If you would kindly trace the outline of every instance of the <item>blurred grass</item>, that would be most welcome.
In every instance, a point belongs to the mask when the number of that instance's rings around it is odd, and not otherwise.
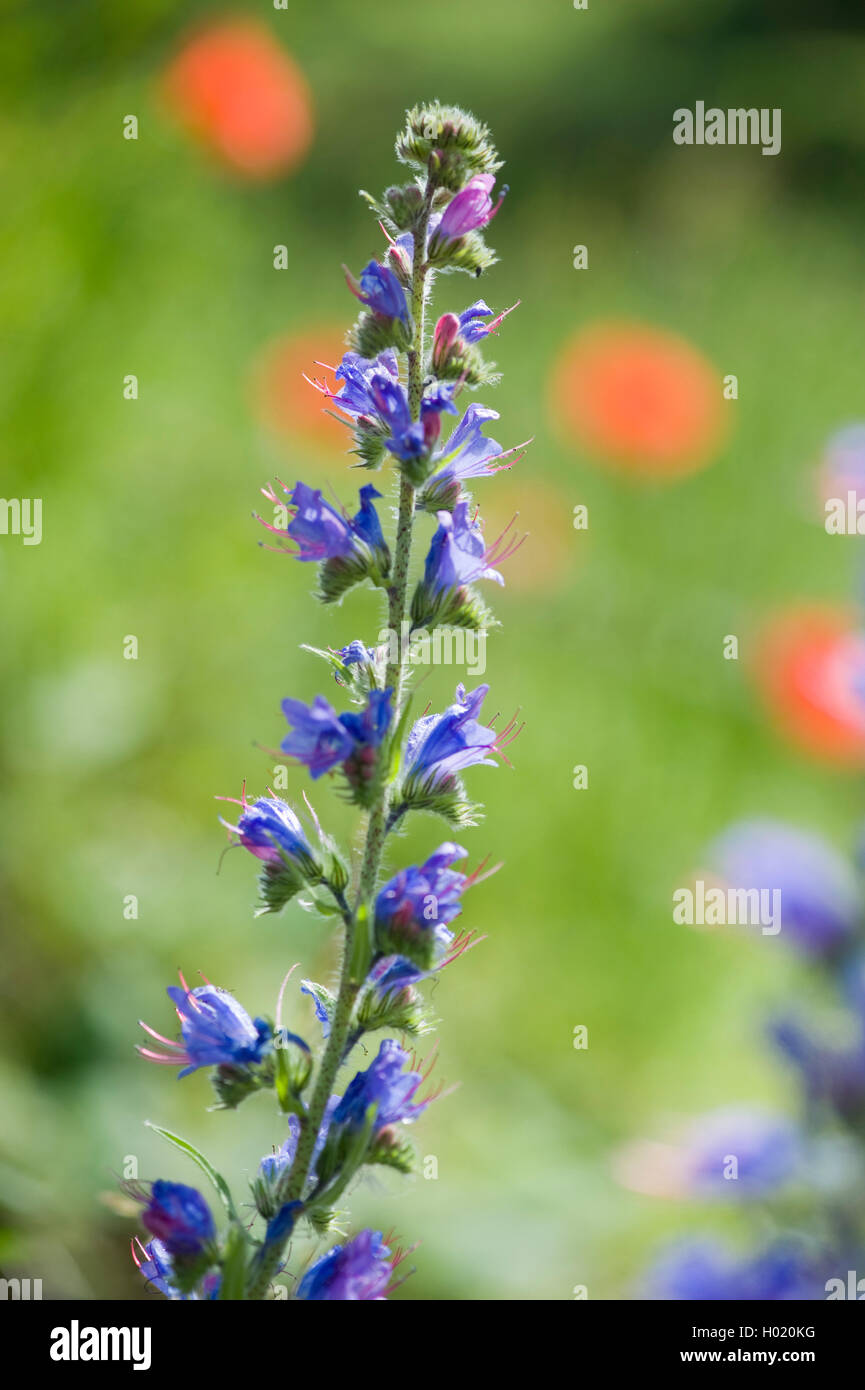
[[[792,1103],[760,1035],[768,1004],[797,986],[797,966],[754,942],[697,935],[671,925],[670,894],[728,819],[757,812],[791,817],[850,845],[860,805],[858,783],[799,759],[768,728],[747,680],[748,636],[769,608],[801,597],[848,599],[858,575],[855,547],[831,542],[808,514],[808,477],[825,436],[861,409],[861,181],[863,36],[843,7],[826,16],[768,6],[760,24],[743,3],[669,4],[539,12],[517,3],[437,4],[434,20],[392,4],[310,6],[266,17],[309,77],[319,126],[311,157],[288,184],[252,190],[213,170],[163,116],[153,82],[188,18],[160,0],[8,10],[0,289],[8,335],[2,380],[5,495],[44,497],[43,545],[0,544],[3,603],[0,885],[4,919],[0,1163],[4,1267],[43,1277],[47,1296],[143,1296],[125,1249],[132,1222],[105,1202],[130,1154],[144,1176],[195,1177],[141,1122],[150,1117],[199,1143],[236,1184],[283,1135],[263,1099],[234,1116],[204,1113],[209,1089],[134,1058],[135,1019],[166,1026],[165,987],[179,966],[230,987],[254,1013],[271,1011],[284,970],[326,979],[333,963],[327,932],[292,908],[281,919],[251,921],[252,865],[222,851],[215,796],[266,784],[283,695],[314,695],[322,672],[297,644],[338,645],[379,626],[371,596],[353,594],[336,613],[313,607],[302,568],[257,548],[256,489],[276,472],[329,478],[347,501],[357,479],[305,437],[277,439],[254,412],[253,364],[271,337],[349,319],[340,262],[360,266],[380,236],[354,194],[392,180],[391,143],[405,105],[434,94],[469,105],[488,121],[505,156],[511,193],[490,237],[501,257],[482,290],[496,308],[523,299],[494,346],[506,379],[495,400],[503,443],[537,436],[507,490],[542,488],[552,536],[527,543],[529,574],[495,597],[504,628],[489,639],[487,676],[495,709],[522,707],[527,724],[508,768],[472,774],[489,813],[466,847],[505,859],[505,869],[471,895],[464,920],[489,938],[437,983],[442,1079],[462,1086],[423,1119],[418,1148],[438,1158],[438,1180],[370,1185],[355,1196],[355,1214],[422,1243],[402,1298],[568,1298],[579,1283],[594,1297],[626,1297],[657,1238],[713,1215],[620,1192],[609,1173],[615,1145],[681,1115],[737,1099]],[[583,323],[613,316],[658,323],[688,336],[741,385],[731,442],[711,469],[672,488],[636,488],[595,467],[553,428],[547,386],[561,344]],[[670,111],[703,95],[720,104],[784,105],[784,153],[775,161],[748,149],[674,151]],[[330,829],[350,835],[352,814],[317,786],[314,803]],[[400,858],[425,854],[440,828],[421,820],[398,846]],[[462,309],[476,287],[443,278],[436,303]],[[434,669],[424,697],[446,701],[455,677]],[[720,659],[726,632],[743,639],[739,664]],[[141,139],[119,138],[124,113],[140,113]],[[590,246],[590,270],[571,269],[573,243]],[[291,270],[272,270],[274,244],[289,245]],[[589,531],[570,528],[576,503],[589,504]],[[574,764],[589,765],[589,790],[571,789]],[[122,400],[122,377],[138,374],[140,399]],[[139,637],[139,661],[121,660],[124,635]],[[139,896],[139,920],[123,920],[123,897]],[[578,1023],[589,1026],[588,1052],[571,1047]],[[312,1031],[308,1007],[293,1001],[300,1031]]]

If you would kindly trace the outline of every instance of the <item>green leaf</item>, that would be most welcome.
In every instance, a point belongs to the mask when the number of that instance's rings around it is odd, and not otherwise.
[[[146,1120],[146,1125],[193,1160],[212,1183],[221,1198],[229,1216],[234,1222],[238,1219],[231,1194],[225,1179],[213,1167],[203,1154],[187,1141],[167,1130]]]

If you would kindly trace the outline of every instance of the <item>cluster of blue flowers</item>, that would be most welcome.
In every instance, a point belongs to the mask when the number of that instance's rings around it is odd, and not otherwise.
[[[227,1183],[191,1145],[159,1129],[209,1176],[227,1215],[222,1233],[206,1200],[195,1188],[162,1180],[128,1186],[141,1205],[149,1242],[133,1241],[133,1257],[148,1285],[172,1300],[269,1298],[295,1230],[320,1238],[337,1227],[341,1198],[364,1166],[381,1164],[409,1173],[416,1159],[406,1132],[435,1096],[421,1093],[427,1075],[402,1043],[387,1035],[367,1066],[338,1089],[338,1075],[361,1038],[378,1031],[417,1039],[431,1028],[419,985],[462,954],[478,938],[453,930],[465,891],[482,877],[458,869],[468,852],[446,840],[421,864],[402,868],[385,881],[381,869],[393,830],[414,810],[434,812],[456,829],[474,824],[480,808],[468,800],[462,775],[474,765],[494,766],[518,731],[514,721],[497,730],[480,718],[488,686],[468,692],[461,684],[450,707],[409,720],[408,659],[354,640],[324,656],[348,707],[338,709],[326,698],[282,700],[288,730],[280,749],[315,781],[329,776],[365,817],[365,848],[352,862],[322,829],[308,802],[310,830],[291,806],[272,793],[248,801],[244,790],[228,832],[260,865],[258,913],[277,913],[298,894],[322,920],[343,926],[342,964],[336,990],[306,979],[300,993],[312,1001],[322,1040],[314,1046],[281,1025],[282,990],[275,1020],[251,1016],[230,994],[209,982],[168,988],[181,1027],[178,1041],[142,1024],[149,1037],[142,1056],[178,1068],[180,1077],[207,1068],[221,1108],[234,1109],[253,1092],[271,1091],[283,1116],[280,1143],[259,1162],[250,1190],[260,1229],[238,1210]],[[483,628],[491,619],[474,586],[483,579],[503,583],[497,568],[517,545],[509,529],[491,545],[465,485],[513,465],[517,457],[483,432],[498,413],[477,403],[458,410],[460,393],[496,379],[479,346],[504,320],[481,299],[425,331],[425,305],[437,270],[483,271],[494,259],[481,234],[502,203],[493,197],[499,161],[486,128],[464,112],[435,103],[409,111],[396,151],[413,176],[372,203],[388,241],[383,255],[346,281],[362,307],[332,382],[312,382],[352,433],[352,453],[367,470],[390,463],[398,490],[398,523],[390,545],[376,508],[384,493],[370,484],[361,488],[356,514],[343,512],[302,481],[263,491],[277,512],[265,525],[283,549],[317,568],[317,596],[331,604],[365,581],[385,595],[390,630],[414,632],[431,625]],[[301,1300],[383,1300],[402,1256],[379,1232],[363,1230],[291,1277],[291,1297]],[[413,531],[430,512],[436,521],[421,572],[412,590],[409,579]],[[456,421],[443,442],[445,417]]]
[[[775,821],[748,821],[731,826],[710,848],[707,861],[718,880],[739,891],[780,892],[781,928],[777,936],[762,938],[768,950],[791,948],[815,976],[811,993],[826,1011],[824,1023],[804,1022],[801,1013],[787,1008],[769,1022],[768,1033],[781,1059],[791,1068],[802,1103],[795,1118],[747,1107],[727,1109],[702,1117],[670,1145],[635,1146],[625,1164],[625,1182],[654,1194],[705,1201],[740,1201],[744,1215],[759,1208],[764,1239],[755,1247],[751,1228],[738,1249],[713,1239],[686,1239],[664,1252],[643,1279],[641,1292],[646,1298],[678,1300],[816,1300],[862,1296],[848,1290],[865,1276],[865,1225],[862,1218],[861,1190],[865,1169],[865,898],[857,871],[821,837]]]

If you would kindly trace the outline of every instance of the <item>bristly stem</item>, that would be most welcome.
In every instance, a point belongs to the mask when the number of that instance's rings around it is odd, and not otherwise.
[[[301,1198],[308,1177],[315,1144],[340,1064],[344,1058],[355,1001],[362,982],[355,967],[355,936],[358,930],[371,931],[371,912],[359,923],[358,910],[373,899],[388,825],[389,788],[385,782],[369,815],[355,910],[345,917],[345,933],[339,986],[328,1038],[308,1110],[301,1122],[301,1131],[287,1194],[288,1201]],[[387,667],[384,687],[393,689],[392,727],[397,727],[401,709],[405,656],[401,644],[402,624],[406,617],[406,602],[415,510],[415,489],[403,474],[400,479],[399,506],[391,586],[388,590],[388,619],[390,631],[396,635],[396,658]],[[412,343],[407,353],[407,385],[411,419],[420,420],[423,382],[424,333],[427,236],[434,185],[430,177],[414,234],[411,307],[414,330]]]

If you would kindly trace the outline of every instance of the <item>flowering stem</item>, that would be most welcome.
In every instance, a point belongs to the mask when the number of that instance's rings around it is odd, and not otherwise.
[[[301,1132],[287,1192],[288,1200],[300,1199],[306,1184],[315,1144],[340,1064],[344,1060],[354,1006],[372,951],[371,943],[355,941],[357,931],[371,932],[372,916],[369,912],[359,922],[360,909],[371,901],[375,890],[388,823],[388,785],[384,783],[369,816],[355,912],[345,915],[345,933],[340,981],[327,1044],[323,1055],[308,1111],[301,1121]],[[409,407],[413,421],[420,420],[423,381],[423,361],[427,234],[434,186],[430,177],[415,231],[411,299],[414,335],[407,357]],[[399,504],[392,582],[388,590],[388,618],[391,631],[400,634],[406,614],[406,601],[415,507],[415,489],[403,474],[400,481]],[[398,643],[398,657],[388,665],[384,686],[394,690],[393,725],[399,724],[405,656]],[[364,971],[357,970],[359,960],[364,960]]]

